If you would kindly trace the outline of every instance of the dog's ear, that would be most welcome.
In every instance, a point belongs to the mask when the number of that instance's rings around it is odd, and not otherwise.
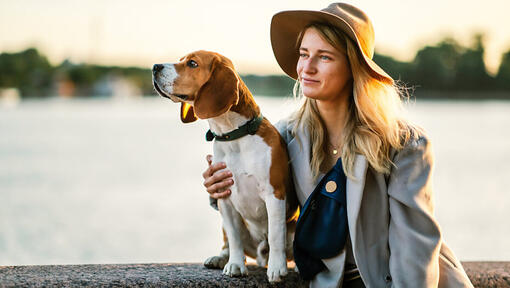
[[[198,119],[195,114],[194,111],[193,106],[190,105],[190,104],[183,102],[181,102],[180,117],[182,122],[184,123],[188,123],[196,121]]]
[[[197,117],[204,119],[215,117],[224,113],[230,109],[230,107],[237,104],[239,100],[239,91],[238,87],[239,81],[236,74],[233,69],[221,61],[216,58],[212,62],[211,73],[209,79],[200,89],[194,102],[194,111]]]

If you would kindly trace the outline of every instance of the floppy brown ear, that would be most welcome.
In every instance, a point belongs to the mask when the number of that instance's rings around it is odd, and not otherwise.
[[[212,118],[220,115],[226,112],[232,106],[238,104],[239,98],[238,79],[233,69],[220,62],[216,59],[213,63],[212,71],[209,80],[201,88],[194,103],[194,109],[196,116],[202,119]]]
[[[190,105],[190,104],[183,102],[181,102],[180,117],[182,122],[184,123],[188,123],[196,121],[198,119],[195,114],[194,111],[193,106]]]

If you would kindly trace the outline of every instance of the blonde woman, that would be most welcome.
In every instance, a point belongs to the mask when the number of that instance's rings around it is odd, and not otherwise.
[[[374,48],[374,34],[372,25],[366,14],[356,7],[343,3],[334,3],[320,11],[284,11],[274,15],[271,25],[271,38],[274,54],[283,71],[298,82],[295,93],[304,98],[303,106],[289,118],[279,121],[276,125],[288,146],[295,189],[301,208],[294,243],[295,262],[303,278],[310,280],[310,287],[473,287],[460,263],[443,241],[440,228],[433,215],[433,197],[432,184],[433,156],[430,142],[424,132],[403,119],[401,98],[403,92],[395,83],[372,59]],[[209,168],[204,172],[205,185],[212,199],[228,197],[230,192],[228,188],[233,182],[223,162],[212,164],[208,155]]]

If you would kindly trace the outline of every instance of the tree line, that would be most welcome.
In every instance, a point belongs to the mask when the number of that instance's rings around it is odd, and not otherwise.
[[[391,57],[376,53],[373,60],[392,76],[407,87],[414,87],[420,98],[433,97],[434,93],[426,93],[441,90],[443,97],[483,98],[489,95],[501,95],[497,97],[510,99],[510,49],[502,55],[502,60],[496,75],[491,75],[487,72],[483,58],[484,54],[483,34],[475,34],[471,46],[462,46],[454,38],[446,38],[435,44],[421,48],[412,61],[406,62],[397,61]],[[60,92],[61,83],[65,83],[72,88],[69,96],[92,96],[101,95],[103,90],[98,89],[98,84],[114,77],[125,79],[137,87],[142,95],[155,95],[152,87],[151,70],[137,67],[104,66],[87,64],[76,64],[66,60],[55,66],[51,65],[45,56],[33,47],[17,53],[0,53],[0,88],[17,88],[23,97],[42,97],[56,95]],[[282,75],[240,75],[254,95],[279,96],[286,96],[291,95],[294,84],[294,80]]]

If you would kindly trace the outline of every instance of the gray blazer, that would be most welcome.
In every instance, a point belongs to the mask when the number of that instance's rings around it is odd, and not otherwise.
[[[473,287],[460,263],[443,241],[440,228],[433,215],[433,199],[432,180],[433,156],[430,143],[424,134],[417,139],[409,142],[401,151],[392,153],[392,161],[397,165],[387,177],[371,168],[363,155],[356,155],[354,170],[355,180],[347,178],[347,209],[349,232],[352,245],[352,253],[366,287]],[[302,206],[318,182],[312,180],[309,162],[310,156],[310,144],[308,131],[302,130],[297,133],[302,145],[291,134],[288,120],[284,119],[274,124],[287,143],[297,196]],[[329,269],[318,274],[310,283],[310,287],[340,287],[343,274],[346,253],[345,249],[339,256],[322,260]]]

